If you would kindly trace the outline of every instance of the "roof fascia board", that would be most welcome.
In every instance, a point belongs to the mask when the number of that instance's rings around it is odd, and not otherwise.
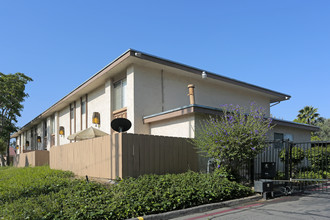
[[[189,105],[159,113],[143,117],[143,122],[146,123],[151,123],[176,117],[182,116],[193,113],[201,113],[206,114],[221,115],[223,109],[206,106],[193,104],[194,105]],[[272,124],[275,125],[279,125],[301,129],[312,131],[318,131],[319,127],[311,125],[282,120],[271,118],[272,120]]]
[[[75,94],[81,89],[86,87],[101,76],[103,75],[101,74],[109,71],[109,70],[113,68],[131,55],[132,51],[129,50],[127,51],[116,59],[103,68],[95,74],[80,85],[56,103],[53,105],[43,113],[40,115],[42,116],[46,115],[48,113],[59,104],[62,102],[67,100]]]
[[[42,118],[46,117],[51,114],[55,111],[56,107],[69,99],[74,95],[80,90],[84,88],[97,79],[104,73],[108,71],[116,66],[134,53],[131,49],[129,49],[113,61],[104,67],[99,71],[92,76],[69,93],[46,110],[35,118],[25,125],[11,136],[11,138],[15,138],[16,137],[27,129],[30,125],[34,125],[38,120],[42,120]]]

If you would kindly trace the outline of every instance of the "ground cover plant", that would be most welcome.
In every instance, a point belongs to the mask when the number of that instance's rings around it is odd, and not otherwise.
[[[251,189],[214,174],[203,174],[192,172],[180,174],[154,175],[145,175],[136,179],[132,178],[120,180],[114,185],[107,185],[91,182],[88,183],[81,179],[74,179],[72,173],[60,171],[52,170],[47,167],[37,167],[35,168],[0,168],[0,219],[123,219],[190,207],[197,205],[223,201],[247,196],[252,194]]]

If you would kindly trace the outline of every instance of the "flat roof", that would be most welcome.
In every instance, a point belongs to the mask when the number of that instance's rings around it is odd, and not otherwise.
[[[219,115],[224,111],[220,108],[216,108],[208,106],[193,104],[192,105],[188,105],[177,108],[162,112],[146,116],[143,117],[143,122],[146,123],[152,123],[164,120],[182,116],[194,113],[201,113],[208,114]],[[319,127],[311,125],[294,122],[290,121],[273,118],[269,117],[272,119],[272,124],[279,125],[307,130],[312,131],[318,131]]]

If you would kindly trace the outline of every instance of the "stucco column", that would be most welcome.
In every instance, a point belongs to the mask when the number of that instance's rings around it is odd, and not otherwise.
[[[126,74],[127,80],[126,95],[127,113],[127,119],[131,121],[132,125],[132,126],[129,131],[129,133],[135,133],[134,118],[135,117],[134,110],[135,110],[134,105],[134,68],[135,67],[131,66],[127,68]]]
[[[57,112],[54,114],[55,118],[54,122],[55,124],[55,132],[54,130],[55,134],[55,146],[58,146],[60,144],[59,137],[59,131],[58,133],[59,129],[59,112]]]
[[[104,117],[104,122],[106,123],[101,126],[104,127],[104,131],[110,134],[111,134],[111,129],[112,111],[112,95],[111,97],[112,91],[112,81],[111,79],[107,79],[105,83],[105,87],[106,103],[103,104],[106,106],[106,114],[102,117]]]

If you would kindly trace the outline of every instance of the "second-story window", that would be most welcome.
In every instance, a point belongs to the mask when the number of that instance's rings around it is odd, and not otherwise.
[[[114,83],[114,88],[113,90],[114,94],[113,99],[114,97],[114,108],[112,109],[117,110],[126,107],[126,92],[127,82],[126,78],[124,79],[123,79]]]
[[[70,104],[70,118],[71,120],[74,119],[74,108],[73,104]]]
[[[51,116],[50,125],[50,133],[51,135],[55,134],[55,130],[56,132],[55,127],[55,115],[53,115]]]

